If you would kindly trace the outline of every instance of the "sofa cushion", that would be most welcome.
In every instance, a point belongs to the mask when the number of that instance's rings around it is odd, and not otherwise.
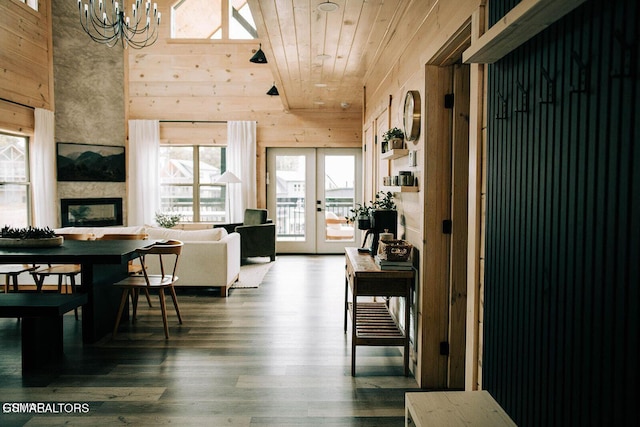
[[[172,239],[185,242],[204,241],[219,241],[227,235],[227,231],[223,228],[214,228],[202,230],[184,230],[170,229],[158,227],[147,227],[145,231],[149,234],[149,239]]]

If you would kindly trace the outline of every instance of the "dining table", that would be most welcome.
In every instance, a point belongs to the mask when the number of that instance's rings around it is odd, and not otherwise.
[[[60,246],[39,248],[27,247],[0,247],[0,264],[81,264],[81,279],[76,291],[87,294],[87,302],[82,307],[82,337],[84,343],[94,343],[112,331],[115,321],[121,297],[121,290],[112,285],[128,275],[128,265],[129,261],[138,257],[136,249],[150,244],[150,241],[130,240],[90,240],[86,241],[66,240]]]

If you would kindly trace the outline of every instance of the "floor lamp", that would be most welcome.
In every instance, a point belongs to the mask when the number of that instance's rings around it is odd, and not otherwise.
[[[241,183],[241,181],[236,175],[229,171],[226,171],[214,182],[219,183],[223,183],[227,184],[227,188],[230,190],[229,184],[234,184]],[[230,215],[227,222],[231,223],[235,222],[233,214],[234,205],[230,203],[230,195],[231,191],[228,191],[228,195],[225,199],[225,210]]]

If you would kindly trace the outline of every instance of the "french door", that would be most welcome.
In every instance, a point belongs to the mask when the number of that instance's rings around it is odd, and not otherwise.
[[[351,224],[347,224],[345,218],[354,204],[362,200],[362,154],[360,149],[270,148],[267,152],[267,205],[270,215],[276,223],[277,249],[279,253],[343,253],[345,246],[358,246],[362,234]]]

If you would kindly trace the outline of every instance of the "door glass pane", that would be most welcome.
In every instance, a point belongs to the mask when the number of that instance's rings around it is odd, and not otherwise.
[[[306,205],[305,200],[305,186],[306,188],[305,175],[306,171],[305,164],[305,156],[285,155],[278,155],[276,158],[276,169],[275,173],[276,185],[276,203],[277,225],[276,238],[280,241],[304,241],[306,237],[305,220]]]
[[[355,234],[353,224],[346,224],[346,217],[349,216],[349,210],[354,206],[355,196],[355,156],[351,155],[326,155],[324,168],[325,172],[324,180],[325,208],[325,241],[346,240],[354,240]]]

